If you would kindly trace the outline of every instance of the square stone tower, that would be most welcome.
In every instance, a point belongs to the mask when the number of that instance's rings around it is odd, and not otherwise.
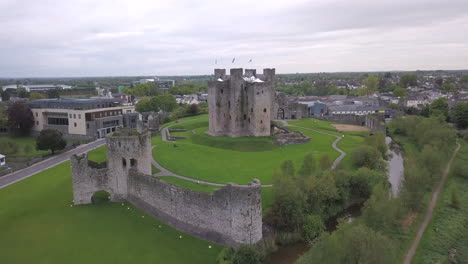
[[[230,69],[230,76],[227,78],[225,69],[215,69],[215,80],[209,81],[208,86],[209,124],[209,129],[208,134],[214,136],[227,136],[231,137],[252,136],[270,136],[271,131],[270,122],[275,116],[275,100],[276,96],[275,87],[275,69],[263,69],[263,76],[257,76],[255,69],[246,69],[244,73],[242,68]]]

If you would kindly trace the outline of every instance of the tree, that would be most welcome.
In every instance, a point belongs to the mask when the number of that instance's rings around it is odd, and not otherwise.
[[[298,172],[298,175],[304,178],[312,176],[316,171],[316,162],[314,156],[314,154],[310,152],[309,154],[308,152],[304,158],[302,165]]]
[[[58,88],[53,89],[47,90],[47,94],[48,98],[60,98],[60,96],[61,90]]]
[[[351,156],[354,165],[358,168],[365,167],[374,170],[383,170],[387,167],[385,167],[385,163],[382,159],[381,153],[374,147],[366,145],[357,148],[352,151]]]
[[[301,230],[303,222],[304,195],[298,185],[292,177],[283,175],[285,174],[278,171],[276,171],[273,176],[274,185],[273,186],[273,202],[269,220],[274,227],[279,231],[286,232],[295,232]]]
[[[160,89],[158,89],[154,83],[155,82],[149,82],[145,83],[142,83],[138,84],[132,88],[124,88],[123,92],[127,94],[131,95],[135,97],[140,96],[155,96],[161,94]]]
[[[401,87],[397,87],[393,92],[393,96],[399,97],[403,98],[406,97],[407,93],[407,90],[406,89]]]
[[[434,100],[431,104],[429,108],[430,115],[443,115],[447,120],[448,116],[449,108],[446,98],[442,97],[441,98]]]
[[[28,134],[30,130],[34,124],[34,120],[32,112],[29,107],[27,103],[23,101],[16,101],[7,109],[8,119],[8,125],[15,134],[24,135]]]
[[[307,215],[305,218],[303,229],[303,237],[309,244],[313,244],[316,239],[320,237],[320,236],[325,230],[325,226],[323,221],[319,215]]]
[[[389,188],[381,184],[379,184],[374,187],[371,197],[365,202],[364,207],[362,213],[362,218],[367,226],[371,227],[375,230],[383,230],[396,229],[400,225],[399,221],[400,213],[400,207],[399,200],[391,197]]]
[[[140,99],[136,105],[136,106],[135,110],[140,113],[146,112],[150,112],[152,111],[157,112],[159,111],[159,107],[157,107],[152,99],[148,97],[144,97]]]
[[[364,85],[366,88],[366,94],[367,96],[371,95],[375,92],[377,91],[379,84],[379,78],[376,76],[370,76],[364,81]]]
[[[400,78],[400,83],[403,88],[406,88],[412,86],[417,86],[417,80],[418,78],[416,74],[403,74]]]
[[[453,111],[453,120],[459,129],[464,129],[468,127],[468,102],[463,102],[465,103],[460,103],[456,105]]]
[[[12,139],[5,137],[1,137],[0,140],[0,146],[1,154],[8,155],[12,155],[17,154],[20,148],[19,144],[17,143]]]
[[[454,83],[453,82],[453,81],[446,79],[448,80],[445,80],[441,87],[442,91],[446,92],[446,93],[450,92],[454,92],[456,89],[456,87]]]
[[[458,191],[455,185],[453,184],[451,187],[451,201],[450,206],[456,209],[460,209],[460,199],[458,193]]]
[[[36,139],[36,149],[41,150],[51,150],[52,154],[56,153],[55,152],[55,151],[64,149],[67,143],[63,137],[61,132],[55,129],[43,129],[40,133],[40,134]]]
[[[18,88],[17,91],[17,96],[21,98],[26,98],[28,97],[28,93],[25,88]]]
[[[396,263],[396,247],[392,240],[362,224],[356,224],[352,225],[344,225],[330,235],[321,240],[308,252],[295,263],[301,264],[316,263],[339,264],[345,263],[356,264],[391,264]]]
[[[282,174],[282,176],[290,178],[294,178],[295,176],[295,170],[294,165],[292,161],[293,160],[285,160],[287,161],[283,161],[280,166]]]
[[[0,93],[2,101],[8,101],[10,99],[10,95],[9,91],[4,91],[2,90],[4,89],[0,88]]]
[[[31,100],[44,99],[46,98],[43,94],[35,92],[31,92],[29,95],[29,99]]]
[[[190,105],[190,106],[188,110],[189,114],[194,115],[196,115],[199,111],[198,106],[197,104],[194,104]]]
[[[351,192],[355,198],[362,198],[366,199],[370,197],[374,188],[377,184],[384,183],[388,182],[385,174],[384,173],[373,170],[364,167],[359,169],[351,175],[350,181],[351,187]]]
[[[320,166],[321,170],[326,170],[331,168],[332,164],[332,162],[329,157],[328,154],[326,154],[322,156],[320,160]]]
[[[0,103],[0,127],[8,125],[7,124],[8,119],[7,117],[7,113],[5,105],[1,102]]]
[[[170,94],[161,94],[163,95],[159,95],[153,98],[152,99],[157,106],[163,111],[166,112],[170,112],[176,108],[178,106],[176,100],[174,96]]]

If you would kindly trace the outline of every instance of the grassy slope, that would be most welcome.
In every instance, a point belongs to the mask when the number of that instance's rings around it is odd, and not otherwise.
[[[131,206],[111,203],[70,207],[72,198],[70,162],[66,162],[0,190],[0,246],[1,250],[0,263],[214,263],[220,247],[179,232],[161,223],[152,217]],[[101,147],[89,155],[98,161],[105,159]]]
[[[449,263],[448,257],[450,249],[455,248],[457,252],[459,263],[468,263],[468,180],[456,176],[451,174],[442,191],[435,210],[434,216],[423,237],[416,253],[413,263]],[[457,210],[450,206],[451,192],[452,185],[457,186],[460,202],[461,200],[461,209]],[[455,160],[454,165],[457,162],[468,162],[468,144],[463,142],[462,147]]]
[[[317,161],[326,152],[333,161],[340,154],[331,148],[333,137],[306,130],[302,131],[311,138],[310,143],[280,147],[271,145],[269,138],[243,138],[211,137],[203,133],[207,130],[207,118],[187,123],[188,131],[173,134],[188,137],[175,143],[165,143],[158,137],[153,137],[153,144],[158,145],[153,151],[153,155],[162,166],[178,174],[202,180],[221,183],[233,182],[241,184],[246,184],[256,177],[264,184],[272,184],[272,172],[279,166],[282,161],[289,159],[293,160],[298,169],[305,154],[309,152],[315,153]],[[192,130],[196,130],[196,134],[192,134]],[[185,125],[181,124],[179,128]]]

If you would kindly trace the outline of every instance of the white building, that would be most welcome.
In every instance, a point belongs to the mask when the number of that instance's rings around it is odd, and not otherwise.
[[[0,166],[5,166],[6,164],[6,156],[1,154],[0,155]]]

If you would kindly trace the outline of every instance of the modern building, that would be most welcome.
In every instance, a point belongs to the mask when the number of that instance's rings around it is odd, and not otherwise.
[[[60,85],[52,84],[42,84],[40,85],[11,85],[3,86],[3,90],[12,89],[24,88],[27,92],[34,92],[51,90],[56,89],[70,89],[73,87],[68,85],[64,85],[58,84]]]
[[[124,127],[124,123],[131,123],[133,119],[128,120],[127,115],[135,112],[135,107],[132,105],[124,105],[122,99],[110,98],[74,99],[68,98],[63,99],[45,99],[33,100],[30,105],[34,118],[33,132],[38,133],[44,129],[56,129],[62,132],[66,138],[89,139],[93,139],[105,137],[105,135],[114,132],[117,128]]]

